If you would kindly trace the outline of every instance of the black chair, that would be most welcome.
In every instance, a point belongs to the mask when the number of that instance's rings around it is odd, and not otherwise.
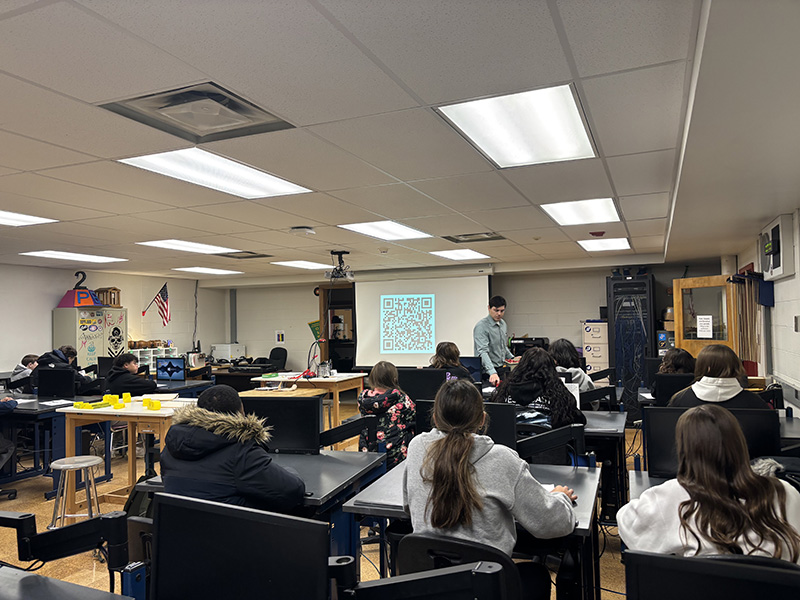
[[[656,373],[654,377],[654,383],[653,394],[655,406],[667,406],[670,400],[674,394],[688,387],[694,382],[695,378],[694,374],[688,373]]]
[[[765,557],[738,555],[723,555],[712,557],[681,557],[672,555],[648,553],[628,550],[625,554],[626,590],[627,600],[673,600],[677,598],[684,600],[732,600],[763,597],[786,598],[796,598],[800,589],[800,566],[788,561]]]
[[[619,411],[619,403],[617,397],[616,388],[612,386],[597,388],[579,393],[580,410],[594,410],[594,402],[598,403],[597,410]]]
[[[561,448],[572,450],[575,456],[576,462],[589,459],[586,452],[584,424],[574,424],[556,429],[542,431],[541,426],[535,425],[517,424],[517,432],[534,434],[517,440],[517,452],[522,459],[529,460],[539,454],[546,453]]]
[[[266,364],[273,366],[276,371],[280,371],[285,370],[288,353],[284,347],[275,347],[271,349],[269,356],[266,360]],[[252,364],[256,364],[255,360]]]
[[[587,374],[592,381],[597,381],[608,377],[614,384],[616,381],[616,367],[610,367],[599,371],[595,371],[587,373]]]
[[[756,392],[772,409],[784,409],[785,407],[782,387],[778,386],[770,387],[762,391]]]
[[[518,600],[522,598],[521,580],[516,565],[508,555],[494,547],[470,541],[418,533],[407,534],[400,542],[397,560],[397,568],[400,575],[404,575],[432,570],[465,565],[479,561],[491,561],[501,565],[503,584],[506,592],[505,597],[509,600]]]

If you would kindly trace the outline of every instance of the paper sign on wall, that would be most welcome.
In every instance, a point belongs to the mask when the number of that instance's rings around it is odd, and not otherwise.
[[[284,345],[285,343],[285,330],[275,330],[275,343],[279,345]]]
[[[696,319],[697,323],[697,339],[713,339],[713,315],[697,315]]]

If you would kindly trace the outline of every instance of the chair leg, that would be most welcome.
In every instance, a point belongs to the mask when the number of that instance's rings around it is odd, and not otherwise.
[[[53,517],[47,529],[53,529],[57,528],[57,523],[61,505],[66,502],[65,501],[64,495],[66,483],[67,472],[61,471],[59,475],[59,479],[54,504]]]
[[[88,477],[91,482],[92,496],[95,506],[97,514],[100,515],[101,513],[99,503],[99,498],[97,490],[96,481],[94,475],[94,467],[90,467]],[[90,507],[91,505],[91,501],[89,501]],[[87,494],[88,492],[88,486],[87,488]]]

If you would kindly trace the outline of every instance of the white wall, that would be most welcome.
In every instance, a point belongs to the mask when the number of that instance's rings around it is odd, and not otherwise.
[[[72,270],[0,265],[0,277],[5,283],[5,293],[0,296],[0,331],[2,335],[0,347],[0,370],[11,370],[23,355],[29,353],[40,354],[52,349],[52,312],[68,289],[72,289],[77,281]],[[191,347],[194,324],[194,297],[195,281],[189,280],[157,278],[87,271],[87,279],[84,284],[91,289],[114,286],[121,289],[122,306],[128,309],[129,339],[172,340],[182,353]],[[205,351],[211,342],[225,339],[229,336],[227,290],[200,288],[198,292],[197,338],[201,340]],[[143,318],[141,313],[166,280],[168,284],[172,321],[164,328],[154,304]]]
[[[794,331],[794,317],[800,314],[800,276],[797,272],[800,262],[800,211],[795,211],[793,223],[793,235],[796,274],[775,281],[775,306],[772,310],[771,319],[773,374],[796,389],[800,388],[800,333]]]
[[[610,275],[609,268],[598,271],[592,271],[515,275],[498,275],[493,277],[491,294],[503,296],[507,302],[505,317],[509,335],[521,336],[527,334],[531,337],[548,337],[552,341],[559,338],[566,338],[578,347],[582,346],[581,320],[599,318],[599,306],[606,306],[606,276]],[[463,348],[462,353],[467,354]]]
[[[268,356],[271,349],[277,345],[275,341],[275,330],[285,330],[285,347],[288,353],[287,360],[287,370],[300,371],[306,369],[308,351],[315,339],[307,323],[319,320],[319,298],[313,294],[313,290],[318,284],[310,283],[295,286],[260,288],[241,288],[237,290],[237,315],[238,343],[245,344],[248,355],[255,357]]]

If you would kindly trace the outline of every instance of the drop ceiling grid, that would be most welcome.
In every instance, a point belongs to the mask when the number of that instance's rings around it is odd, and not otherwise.
[[[451,212],[448,207],[420,192],[412,186],[407,184],[391,184],[387,185],[364,187],[333,191],[330,195],[380,215],[389,220],[399,219],[416,216],[449,214]]]
[[[426,194],[437,201],[462,214],[491,207],[496,209],[529,206],[529,201],[496,172],[488,172],[409,182],[413,188]]]
[[[23,136],[0,130],[0,165],[21,171],[30,171],[91,161],[96,160],[93,156],[65,148],[60,147]]]

